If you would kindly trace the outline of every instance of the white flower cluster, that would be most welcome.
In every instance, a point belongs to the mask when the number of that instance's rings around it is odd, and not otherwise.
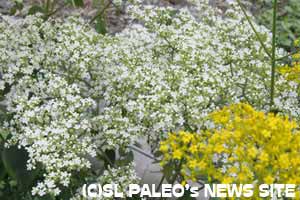
[[[196,1],[197,16],[187,8],[177,9],[169,7],[160,7],[133,5],[127,7],[134,22],[127,28],[114,36],[98,34],[82,20],[74,17],[69,18],[63,21],[57,20],[44,21],[37,16],[29,16],[24,19],[14,19],[2,16],[0,24],[0,90],[10,89],[6,95],[7,109],[14,117],[4,125],[13,134],[10,143],[16,143],[27,150],[29,154],[28,169],[34,169],[40,163],[45,171],[43,180],[31,191],[42,196],[47,193],[59,194],[61,186],[68,186],[73,172],[91,167],[85,156],[94,156],[97,148],[101,148],[100,144],[115,148],[126,148],[128,144],[133,144],[140,135],[146,136],[154,147],[167,132],[183,129],[193,131],[197,131],[206,125],[205,120],[208,113],[222,106],[241,101],[245,101],[257,107],[266,109],[269,101],[270,71],[270,61],[238,6],[234,3],[224,12],[211,8],[206,0]],[[276,105],[295,116],[299,109],[295,84],[288,84],[282,77],[278,77]],[[272,35],[264,27],[253,24],[269,49]],[[117,178],[127,177],[124,173]],[[278,50],[278,57],[284,53]]]
[[[13,20],[5,17],[0,25],[0,57],[2,80],[0,80],[2,86],[8,87],[10,91],[6,96],[7,111],[14,115],[11,120],[5,123],[5,126],[12,136],[7,145],[15,144],[26,149],[29,155],[27,165],[28,171],[42,165],[44,180],[33,187],[32,194],[42,196],[49,193],[56,195],[60,194],[60,187],[69,185],[72,174],[82,169],[90,168],[90,162],[86,159],[86,155],[96,156],[96,147],[92,140],[93,136],[90,111],[95,107],[95,102],[89,97],[84,97],[79,80],[86,79],[87,73],[86,67],[89,63],[89,57],[83,58],[85,51],[93,50],[88,41],[94,36],[84,32],[84,27],[72,22],[64,24],[57,23],[53,25],[50,21],[45,23],[38,17],[28,17],[24,20]]]
[[[293,81],[288,81],[283,77],[285,76],[280,76],[277,81],[276,84],[277,91],[278,93],[275,98],[274,101],[275,106],[279,109],[279,111],[290,116],[294,118],[295,120],[300,121],[300,96],[299,83],[297,83]]]
[[[10,112],[14,113],[13,119],[10,122],[9,130],[12,135],[11,143],[17,143],[26,149],[29,154],[29,158],[27,166],[28,170],[36,169],[37,164],[42,164],[45,171],[44,175],[45,179],[44,183],[39,183],[37,187],[33,189],[33,195],[38,191],[39,196],[53,191],[55,194],[59,194],[59,190],[56,185],[57,184],[68,186],[70,181],[71,172],[79,170],[83,168],[90,168],[90,164],[88,160],[81,156],[87,154],[95,156],[95,147],[92,142],[91,125],[86,111],[93,105],[93,100],[86,98],[82,98],[79,94],[78,88],[74,85],[68,85],[66,81],[58,77],[48,74],[37,82],[21,79],[19,83],[21,84],[19,88],[11,88],[16,92],[12,96],[8,106]],[[34,93],[32,97],[28,97],[30,93]]]
[[[126,134],[131,130],[142,132],[155,144],[165,133],[179,129],[198,130],[202,127],[204,120],[208,113],[224,105],[241,101],[245,101],[260,108],[266,108],[269,102],[270,66],[270,60],[261,46],[249,24],[238,6],[233,3],[230,8],[220,15],[220,11],[211,8],[206,1],[201,1],[198,7],[201,11],[198,16],[193,15],[186,7],[179,10],[169,7],[160,7],[135,5],[129,7],[129,11],[132,15],[132,19],[139,20],[140,24],[134,24],[115,36],[118,41],[105,49],[107,59],[103,65],[112,66],[104,68],[103,79],[106,89],[103,94],[106,102],[110,102],[105,108],[99,124],[108,124],[107,122],[115,121],[116,126],[106,126],[102,128],[110,128],[112,135],[123,130]],[[271,34],[265,27],[254,25],[267,47],[270,48],[271,40]],[[278,52],[279,56],[283,54],[282,50]]]
[[[123,0],[114,0],[112,1],[114,5],[114,6],[121,7],[123,3]]]

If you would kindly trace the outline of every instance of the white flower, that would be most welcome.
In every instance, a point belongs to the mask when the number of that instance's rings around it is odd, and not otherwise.
[[[13,118],[3,127],[11,133],[12,137],[8,144],[17,144],[27,150],[29,157],[26,168],[34,169],[41,165],[44,172],[43,178],[32,190],[32,195],[59,194],[63,187],[69,185],[73,173],[82,170],[90,170],[91,164],[87,157],[97,155],[97,148],[126,149],[129,144],[133,144],[139,136],[145,135],[153,146],[169,132],[184,129],[197,131],[206,126],[214,126],[205,120],[208,113],[225,105],[242,101],[247,102],[260,109],[267,109],[269,100],[269,86],[270,63],[267,56],[238,6],[234,3],[221,18],[218,11],[209,6],[209,0],[194,1],[198,15],[192,14],[187,8],[177,9],[169,7],[160,7],[141,5],[136,1],[127,9],[133,22],[142,22],[131,24],[121,32],[112,36],[98,34],[81,19],[73,17],[66,19],[45,21],[37,16],[28,16],[24,19],[16,19],[5,16],[0,24],[0,91],[8,83],[12,89],[5,96],[8,111]],[[276,104],[284,113],[300,118],[299,95],[296,83],[288,83],[283,77],[276,77]],[[109,168],[102,177],[101,181],[110,181],[128,183],[137,177],[125,173],[127,170]],[[271,41],[270,31],[253,23],[269,49]],[[279,57],[285,52],[278,50]]]

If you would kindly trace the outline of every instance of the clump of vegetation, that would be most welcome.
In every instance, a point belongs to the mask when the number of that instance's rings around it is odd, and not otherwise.
[[[175,166],[180,164],[180,171],[177,172],[184,182],[191,180],[197,181],[204,177],[211,183],[215,182],[220,183],[277,183],[292,183],[299,184],[300,180],[299,178],[300,172],[298,166],[300,162],[300,148],[299,144],[300,140],[300,133],[297,129],[297,123],[285,116],[276,115],[273,113],[267,113],[257,111],[247,104],[240,103],[225,107],[210,114],[209,118],[213,121],[214,127],[196,134],[187,132],[170,133],[167,139],[161,142],[160,149],[164,156],[161,162],[162,166]]]
[[[286,165],[291,156],[287,152],[298,154],[298,132],[294,132],[296,122],[300,121],[299,91],[298,72],[295,67],[298,54],[288,55],[283,50],[276,47],[276,25],[277,2],[273,2],[273,11],[272,32],[265,27],[257,24],[239,1],[231,2],[221,15],[219,10],[211,6],[208,0],[193,0],[195,14],[186,7],[178,9],[171,7],[161,7],[141,4],[140,1],[131,1],[127,6],[131,21],[127,28],[115,35],[105,34],[92,28],[88,22],[80,17],[54,18],[43,11],[20,19],[1,15],[0,30],[0,96],[1,102],[0,111],[1,160],[0,167],[4,169],[0,177],[1,197],[16,194],[12,199],[60,199],[81,198],[78,192],[83,183],[101,182],[136,183],[140,179],[135,175],[133,160],[133,151],[140,138],[144,136],[154,152],[170,153],[171,157],[165,155],[163,162],[165,177],[171,183],[180,180],[177,175],[187,169],[198,173],[198,168],[204,169],[209,181],[216,180],[221,182],[244,181],[253,180],[249,167],[242,167],[243,172],[236,180],[229,176],[221,180],[219,170],[230,164],[230,170],[234,171],[234,162],[241,162],[244,157],[242,150],[248,153],[245,161],[265,174],[265,166],[272,167],[272,174],[258,181],[274,182],[270,177],[284,170],[289,170]],[[215,165],[213,155],[229,153],[223,145],[235,148],[232,160],[222,161]],[[290,67],[295,71],[290,71],[283,67],[283,72],[275,68],[280,61],[290,57],[294,59]],[[178,164],[178,160],[187,159],[192,153],[206,155],[205,161],[189,158],[186,165]],[[198,175],[183,174],[183,178],[198,181]],[[268,150],[277,142],[281,142],[279,151]],[[298,156],[293,165],[293,172],[297,174]],[[277,156],[283,161],[278,163],[268,162]],[[193,140],[198,141],[201,146],[188,146]],[[243,137],[251,137],[248,144],[243,143]],[[276,140],[267,145],[270,135]],[[178,130],[188,131],[179,133],[180,137],[176,137]],[[291,142],[282,139],[283,136],[290,138]],[[292,175],[278,180],[288,180]],[[25,181],[27,187],[21,187]],[[259,146],[260,141],[266,142]],[[168,132],[175,133],[167,136]],[[271,157],[266,158],[268,152]],[[156,160],[162,158],[157,155]]]
[[[293,41],[300,36],[300,1],[296,0],[285,0],[279,2],[278,5],[277,32],[278,31],[277,37],[277,41],[278,45],[290,51],[293,50]],[[255,11],[257,18],[258,22],[262,24],[271,29],[272,21],[272,0],[263,0],[261,1],[254,1]]]

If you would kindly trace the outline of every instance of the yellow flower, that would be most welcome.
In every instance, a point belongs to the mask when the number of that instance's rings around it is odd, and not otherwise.
[[[239,170],[235,167],[231,167],[228,169],[228,173],[231,174],[236,174],[238,171]]]
[[[269,157],[267,153],[263,152],[262,152],[259,157],[259,160],[264,163],[267,163],[269,161]]]
[[[185,186],[187,183],[184,179],[181,183],[182,186]]]
[[[294,42],[294,44],[295,46],[299,46],[300,44],[300,39],[296,39]]]
[[[179,159],[180,160],[181,159],[183,155],[182,151],[177,149],[177,151],[176,149],[173,153],[173,158],[175,159]]]
[[[292,66],[285,65],[278,68],[278,72],[285,77],[286,80],[293,81],[297,83],[300,83],[300,63],[298,62],[294,62],[290,65]],[[295,59],[299,59],[300,57],[300,53],[296,53],[298,54],[293,55],[294,60]]]
[[[266,138],[269,138],[271,136],[271,132],[267,130],[263,130],[261,131],[262,135]]]
[[[178,145],[176,141],[171,141],[170,144],[171,148],[174,149],[178,149]]]
[[[267,175],[264,179],[264,183],[268,184],[272,184],[274,181],[275,180],[274,177],[270,176],[272,175]]]
[[[198,164],[197,160],[192,160],[188,162],[188,164],[189,168],[193,169],[197,167],[198,165]]]
[[[295,53],[297,54],[293,54],[292,57],[294,59],[299,59],[300,57],[300,53]]]
[[[207,163],[205,161],[201,160],[198,164],[199,168],[201,169],[205,169],[207,167]]]
[[[279,163],[280,167],[284,169],[288,169],[290,164],[289,165],[290,161],[288,160],[290,160],[288,156],[288,154],[284,154],[280,155],[279,159]]]
[[[242,183],[247,181],[247,179],[248,179],[246,174],[244,173],[239,173],[237,177],[238,177],[238,180]]]
[[[225,150],[224,146],[221,144],[217,144],[216,146],[215,144],[214,150],[215,152],[220,154],[221,153]]]
[[[224,177],[222,181],[223,184],[229,184],[233,183],[233,178],[231,177]]]
[[[193,135],[189,133],[185,133],[180,136],[184,137],[182,139],[183,143],[187,144],[192,140],[193,136]]]
[[[216,128],[212,128],[204,131],[199,134],[184,132],[170,134],[166,140],[161,143],[162,149],[166,148],[162,145],[168,145],[169,149],[164,153],[162,165],[165,165],[174,160],[180,159],[182,164],[182,168],[180,172],[184,180],[197,180],[197,178],[205,176],[209,182],[214,181],[221,183],[254,183],[261,184],[265,183],[269,184],[275,182],[275,174],[276,176],[276,182],[287,183],[300,184],[300,145],[300,132],[296,121],[280,114],[266,113],[256,110],[248,104],[240,103],[225,107],[209,115],[209,120],[213,121]],[[257,195],[252,199],[259,199]],[[300,73],[300,64],[299,66],[299,75]],[[291,69],[283,69],[288,71]],[[173,152],[170,156],[169,152]]]
[[[251,147],[248,151],[248,155],[252,158],[255,158],[258,152],[256,148],[255,147]]]
[[[190,152],[194,154],[195,153],[199,150],[198,149],[197,145],[192,145],[189,149]]]
[[[159,150],[163,153],[168,152],[169,147],[168,146],[167,144],[161,144]]]

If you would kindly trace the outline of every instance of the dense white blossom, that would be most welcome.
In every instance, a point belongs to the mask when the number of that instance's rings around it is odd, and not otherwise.
[[[116,121],[117,126],[110,127],[106,126],[101,128],[110,129],[112,135],[117,132],[134,130],[145,134],[155,144],[165,133],[179,129],[191,129],[197,132],[202,126],[208,113],[224,105],[241,101],[245,101],[257,107],[266,109],[269,101],[270,65],[270,60],[261,46],[249,24],[235,3],[221,15],[219,10],[212,9],[205,0],[197,8],[203,11],[195,16],[186,7],[179,10],[169,7],[142,6],[138,5],[130,6],[129,10],[134,20],[138,19],[140,23],[131,25],[113,38],[118,41],[104,50],[106,59],[104,65],[112,66],[104,69],[105,73],[102,74],[103,94],[105,102],[109,102],[103,111],[103,115],[99,117],[100,124],[105,124],[109,121]],[[267,47],[270,48],[271,40],[271,34],[265,27],[254,25]],[[283,51],[278,51],[278,56],[282,55]]]
[[[96,146],[93,141],[92,122],[92,110],[96,107],[95,102],[87,93],[87,89],[83,87],[84,81],[88,81],[88,66],[96,64],[87,55],[93,54],[96,47],[91,45],[96,34],[92,31],[86,31],[82,21],[71,18],[65,23],[51,21],[45,22],[38,17],[29,17],[23,19],[15,20],[5,17],[0,25],[1,34],[0,55],[1,71],[2,77],[1,84],[11,89],[5,98],[8,112],[12,114],[12,119],[5,125],[12,136],[7,145],[15,144],[26,149],[29,155],[27,166],[28,170],[32,170],[42,165],[44,181],[40,182],[33,188],[32,193],[42,196],[49,193],[56,195],[60,193],[60,186],[69,186],[71,174],[83,169],[90,168],[90,162],[86,159],[86,155],[96,156]]]
[[[5,100],[8,112],[12,114],[12,119],[5,124],[5,128],[10,131],[12,138],[7,145],[16,143],[29,152],[28,169],[35,169],[40,163],[44,171],[44,179],[33,188],[32,194],[42,196],[48,193],[58,195],[63,187],[70,184],[72,174],[83,169],[90,169],[90,163],[86,156],[95,156],[98,148],[126,149],[128,144],[132,144],[141,136],[146,136],[154,149],[167,132],[182,129],[197,131],[209,124],[205,120],[208,113],[227,104],[244,101],[260,109],[268,109],[271,68],[269,58],[261,46],[249,24],[235,3],[231,1],[231,7],[224,11],[211,8],[206,0],[196,1],[192,12],[189,7],[178,9],[167,7],[142,6],[136,3],[127,7],[133,21],[126,29],[115,35],[99,35],[80,18],[72,17],[64,20],[52,19],[44,21],[38,16],[29,16],[24,19],[17,19],[1,16],[0,29],[0,90],[10,88]],[[277,76],[275,105],[281,110],[297,118],[300,113],[298,102],[297,84],[289,83],[282,77]],[[270,49],[271,39],[270,30],[253,23],[266,46]],[[102,181],[117,181],[127,174],[123,174],[104,180],[109,174],[104,174]],[[284,55],[282,51],[278,49],[278,56]],[[128,183],[126,178],[121,182]]]

